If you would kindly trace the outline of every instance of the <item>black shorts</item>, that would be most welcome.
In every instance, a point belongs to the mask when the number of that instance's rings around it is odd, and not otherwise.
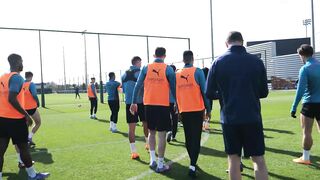
[[[36,112],[37,108],[33,108],[35,109],[26,110],[29,115],[31,116]]]
[[[126,104],[126,117],[127,123],[135,123],[139,122],[139,118],[141,122],[142,121],[146,121],[144,108],[145,108],[143,104],[141,103],[142,104],[138,104],[138,112],[134,115],[131,114],[130,109],[131,104]]]
[[[12,119],[4,118],[0,117],[0,138],[11,138],[14,145],[15,144],[28,143],[28,126],[27,126],[25,118],[19,119]]]
[[[300,113],[309,118],[315,119],[314,118],[318,121],[320,121],[320,103],[304,103],[302,106],[302,108]]]
[[[242,124],[238,125],[234,125],[222,124],[223,135],[225,147],[225,152],[229,155],[237,154],[241,157],[241,152],[243,148],[245,158],[246,157],[253,156],[260,156],[264,155],[265,151],[265,145],[264,138],[263,127],[262,123],[258,123]]]
[[[145,115],[148,125],[148,129],[152,130],[161,131],[169,131],[171,127],[170,111],[170,107],[168,106],[159,106],[145,105]]]

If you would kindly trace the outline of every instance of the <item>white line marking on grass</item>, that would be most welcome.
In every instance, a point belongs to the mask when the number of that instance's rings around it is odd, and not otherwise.
[[[132,177],[126,180],[137,180],[142,178],[155,172],[156,171],[151,170],[147,170],[147,171],[141,173],[140,175]],[[175,163],[187,157],[188,155],[188,153],[186,152],[184,153],[172,160],[166,163],[170,166],[174,163]],[[205,143],[206,143],[209,138],[209,133],[207,130],[204,134],[204,136],[201,141],[201,146]]]

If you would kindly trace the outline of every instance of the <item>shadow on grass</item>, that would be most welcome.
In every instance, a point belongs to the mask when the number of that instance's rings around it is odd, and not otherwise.
[[[268,172],[269,177],[274,177],[272,179],[287,180],[297,180],[297,179],[290,177],[280,175],[270,172]],[[253,171],[253,168],[246,166],[243,168]],[[253,178],[252,175],[251,177]]]
[[[202,146],[200,150],[200,154],[209,156],[220,157],[226,158],[227,156],[225,152],[223,151],[213,149],[203,146]]]
[[[174,163],[170,166],[171,170],[162,174],[160,174],[168,178],[173,179],[191,179],[188,175],[189,168],[178,163]],[[202,168],[198,168],[197,175],[197,179],[204,179],[217,180],[222,178],[219,178],[210,174],[209,174],[201,169]]]
[[[53,112],[60,113],[68,113],[66,112],[54,109],[47,107],[42,107],[45,109]]]
[[[16,180],[23,179],[27,179],[28,176],[25,170],[23,169],[19,169],[18,173],[7,173],[3,172],[2,176],[3,178],[7,177],[7,180]]]
[[[136,134],[135,139],[137,141],[145,142],[145,137],[143,136],[137,136]],[[114,134],[120,134],[126,138],[128,138],[128,133],[119,131],[118,131]]]
[[[48,149],[46,148],[31,148],[30,151],[32,157],[32,161],[33,160],[37,163],[50,164],[54,163],[52,156],[52,154],[48,152]]]
[[[96,121],[104,123],[110,123],[110,120],[108,120],[99,118],[97,119],[96,120]]]
[[[291,131],[276,129],[269,128],[265,128],[262,130],[267,131],[274,132],[286,134],[292,134],[290,135],[296,134]]]
[[[272,147],[266,147],[265,150],[273,153],[280,154],[288,155],[293,157],[294,158],[300,157],[303,154],[300,152],[296,152],[287,150],[271,148]],[[310,166],[316,169],[320,169],[320,157],[318,156],[311,156],[311,162],[313,162]]]

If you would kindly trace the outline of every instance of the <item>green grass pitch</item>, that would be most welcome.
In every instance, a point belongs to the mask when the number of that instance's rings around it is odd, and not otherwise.
[[[74,99],[74,95],[51,94],[46,96],[46,104],[48,108],[40,108],[42,119],[42,126],[34,137],[37,147],[31,151],[32,157],[36,162],[35,166],[38,171],[47,171],[51,173],[50,179],[57,180],[76,180],[135,179],[188,179],[187,175],[189,162],[184,145],[184,136],[182,127],[179,127],[177,137],[178,142],[167,144],[166,161],[174,161],[171,170],[164,174],[158,174],[151,171],[148,167],[149,155],[144,149],[144,141],[141,124],[136,130],[137,134],[137,146],[140,156],[140,160],[131,160],[127,133],[128,129],[125,118],[125,105],[121,104],[118,126],[120,132],[112,134],[109,130],[109,118],[110,112],[107,104],[99,104],[97,116],[99,120],[89,120],[89,102],[85,94],[81,94],[82,100]],[[315,125],[313,130],[314,144],[311,152],[313,165],[308,166],[295,164],[291,160],[301,155],[301,132],[299,120],[290,117],[290,108],[294,95],[294,91],[271,91],[268,98],[262,100],[262,110],[266,147],[266,159],[270,179],[302,180],[320,179],[320,137]],[[198,179],[227,179],[228,177],[225,171],[227,167],[227,161],[224,149],[221,128],[219,121],[219,104],[214,101],[213,121],[210,125],[210,133],[202,133],[203,143],[198,163],[201,168]],[[2,178],[12,180],[19,179],[25,179],[26,175],[25,170],[18,170],[16,156],[11,142],[6,153]],[[244,163],[246,167],[243,173],[243,179],[253,179],[253,172],[251,160],[245,158]]]

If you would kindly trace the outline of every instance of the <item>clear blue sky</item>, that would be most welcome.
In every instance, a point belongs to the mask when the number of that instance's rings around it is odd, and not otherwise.
[[[210,0],[92,0],[88,1],[78,0],[57,0],[53,1],[35,0],[11,0],[0,2],[0,27],[13,27],[34,28],[100,32],[157,35],[187,37],[191,38],[191,48],[197,58],[211,57],[210,24]],[[303,19],[311,18],[311,9],[310,0],[213,0],[213,15],[214,43],[215,55],[219,55],[225,51],[224,39],[229,31],[236,30],[242,32],[246,41],[258,40],[296,38],[305,37],[305,28],[302,24]],[[42,33],[44,68],[44,80],[60,82],[63,77],[62,50],[64,46],[66,62],[67,81],[82,81],[84,72],[83,35],[75,35],[51,33]],[[27,32],[0,30],[0,73],[6,72],[8,68],[6,59],[9,54],[13,52],[23,55],[25,63],[25,70],[30,70],[36,73],[35,81],[40,79],[39,57],[37,33]],[[141,56],[146,64],[146,41],[142,38],[130,38],[103,36],[101,40],[102,72],[125,70],[130,64],[131,57],[135,55]],[[155,47],[164,46],[168,49],[167,62],[174,62],[182,60],[182,52],[187,49],[187,41],[179,40],[164,40],[150,39],[150,55],[152,55]],[[98,60],[97,37],[93,35],[87,35],[88,57],[88,71],[90,75],[98,75]],[[320,0],[315,0],[315,23],[317,51],[320,47],[320,18]],[[311,36],[311,25],[307,34]],[[105,73],[102,78],[105,82]]]

